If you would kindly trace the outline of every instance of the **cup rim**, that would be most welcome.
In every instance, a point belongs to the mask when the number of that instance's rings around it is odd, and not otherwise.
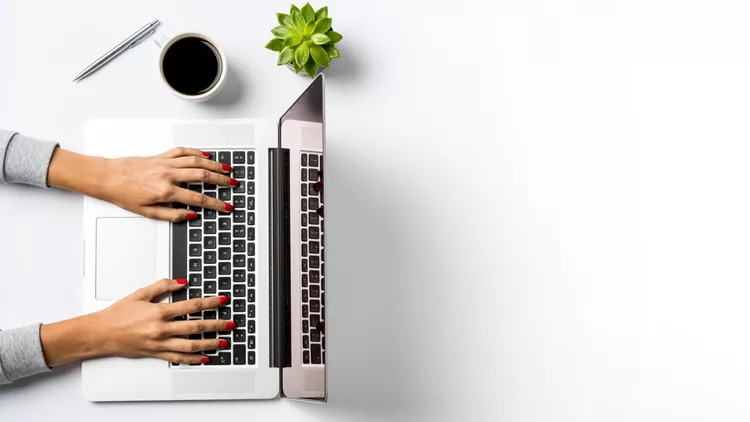
[[[191,100],[199,100],[204,99],[214,94],[223,84],[226,77],[227,69],[227,63],[226,58],[222,49],[215,41],[201,33],[195,32],[184,32],[171,37],[163,43],[160,54],[158,63],[160,76],[163,82],[172,93],[184,99]],[[207,41],[218,51],[221,62],[221,73],[218,80],[210,90],[198,95],[186,95],[176,90],[169,84],[164,75],[163,62],[165,54],[168,48],[176,42],[187,37],[192,37],[201,38]]]

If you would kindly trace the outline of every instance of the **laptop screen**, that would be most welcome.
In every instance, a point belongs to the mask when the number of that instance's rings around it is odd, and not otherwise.
[[[275,165],[279,170],[275,192],[279,192],[275,211],[277,232],[274,256],[279,257],[274,266],[279,294],[275,313],[284,322],[275,333],[282,339],[283,349],[279,352],[282,371],[282,392],[285,397],[326,401],[325,270],[325,197],[324,182],[325,170],[324,79],[319,75],[282,117],[279,126],[279,142]]]

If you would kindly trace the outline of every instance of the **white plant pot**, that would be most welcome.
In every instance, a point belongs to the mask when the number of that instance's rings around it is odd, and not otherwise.
[[[320,66],[318,66],[318,68],[316,72],[316,76],[322,73],[325,69],[324,67]],[[294,68],[293,64],[287,64],[286,67],[293,72],[294,72]],[[301,75],[308,76],[306,72],[305,72],[303,68],[299,73],[298,75]]]

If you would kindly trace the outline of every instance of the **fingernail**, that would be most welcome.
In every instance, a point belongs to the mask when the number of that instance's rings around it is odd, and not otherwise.
[[[229,302],[229,298],[225,296],[220,296],[220,303],[223,304],[227,304]]]
[[[313,184],[313,188],[315,191],[319,191],[323,189],[323,183],[322,181],[318,181]]]
[[[188,283],[188,280],[186,279],[176,279],[175,281],[177,284],[184,285]]]
[[[239,181],[233,178],[230,178],[230,185],[234,187],[240,186],[239,185]]]
[[[203,357],[200,362],[203,363],[209,363],[210,359],[207,357]]]
[[[228,322],[226,325],[226,329],[229,330],[234,329],[236,328],[236,324],[233,322]]]
[[[219,347],[221,348],[225,348],[229,345],[228,341],[224,340],[220,340],[219,343]]]
[[[187,220],[194,220],[198,218],[198,217],[197,213],[192,212],[194,213],[189,213],[186,217]]]
[[[212,155],[210,153],[202,151],[203,156],[208,158]]]
[[[317,214],[319,214],[322,218],[324,215],[324,207],[322,206],[317,210]]]
[[[320,321],[317,326],[317,329],[321,331],[324,331],[324,326],[325,328],[324,321]]]
[[[232,171],[232,167],[226,164],[222,164],[222,169],[225,171]]]
[[[225,209],[230,212],[234,210],[234,206],[230,204],[226,203],[228,204],[225,204]]]

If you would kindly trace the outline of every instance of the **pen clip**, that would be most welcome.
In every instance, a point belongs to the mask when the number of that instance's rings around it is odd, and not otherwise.
[[[132,48],[143,41],[155,32],[156,28],[154,27],[137,38],[128,46],[128,48]]]

